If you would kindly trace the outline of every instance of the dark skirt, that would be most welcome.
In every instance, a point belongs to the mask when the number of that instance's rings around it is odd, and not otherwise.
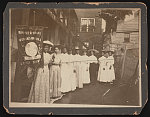
[[[94,63],[90,63],[90,69],[89,67],[90,73],[90,79],[92,83],[96,82],[97,80],[98,68],[98,64]]]

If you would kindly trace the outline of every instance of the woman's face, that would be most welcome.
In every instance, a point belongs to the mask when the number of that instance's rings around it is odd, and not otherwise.
[[[113,53],[109,52],[109,56],[113,55],[111,54]]]
[[[83,55],[86,55],[88,53],[84,52],[83,51]]]
[[[94,53],[95,52],[91,51],[91,55],[94,55]]]
[[[108,52],[107,54],[106,52],[104,56],[107,58],[109,56]]]
[[[72,54],[72,50],[70,50],[69,49],[68,54]]]
[[[44,47],[44,52],[48,52],[49,51],[49,47],[50,46],[46,45]]]
[[[60,51],[58,47],[55,47],[55,53],[59,53]]]
[[[76,53],[79,54],[81,52],[78,50],[76,50]]]
[[[63,48],[63,53],[67,53],[67,49],[65,48]]]

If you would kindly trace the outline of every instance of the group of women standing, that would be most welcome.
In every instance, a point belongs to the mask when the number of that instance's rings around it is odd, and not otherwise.
[[[113,83],[114,79],[115,81],[115,76],[114,65],[113,67],[114,63],[114,58],[112,53],[114,52],[111,51],[103,51],[102,54],[102,56],[98,59],[99,63],[99,67],[98,76],[97,80],[101,82],[108,82]]]
[[[32,84],[28,100],[28,102],[35,103],[50,103],[52,98],[56,98],[61,97],[63,93],[67,93],[68,92],[73,91],[77,88],[83,88],[84,83],[85,84],[89,84],[91,82],[91,78],[89,77],[97,77],[96,72],[96,70],[93,70],[95,65],[99,63],[99,69],[97,81],[111,81],[116,77],[111,78],[112,77],[111,75],[113,71],[113,64],[114,64],[113,57],[109,56],[105,53],[98,61],[93,52],[91,52],[91,56],[87,56],[87,51],[83,49],[83,53],[82,57],[79,53],[81,52],[77,46],[75,49],[76,54],[74,55],[72,54],[72,50],[70,47],[67,51],[67,49],[65,46],[62,50],[59,46],[54,46],[54,53],[50,54],[48,52],[51,45],[45,41],[43,51],[44,49],[43,55],[43,59],[44,63],[42,67],[39,67],[36,71],[36,75],[34,76],[34,80]],[[108,69],[112,72],[108,74]],[[107,80],[105,80],[107,75],[109,78],[107,78]],[[104,71],[104,67],[106,71],[105,73]]]

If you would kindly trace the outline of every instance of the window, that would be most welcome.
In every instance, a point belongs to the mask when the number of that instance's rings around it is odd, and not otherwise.
[[[126,43],[130,42],[130,33],[124,33],[124,42]]]
[[[81,18],[81,25],[80,32],[94,32],[95,26],[95,18]]]

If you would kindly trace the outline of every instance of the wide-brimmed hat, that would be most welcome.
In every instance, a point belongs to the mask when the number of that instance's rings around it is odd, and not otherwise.
[[[62,45],[58,44],[53,46],[55,47],[53,48],[59,47],[57,48],[62,49]]]
[[[88,49],[84,46],[82,46],[82,50],[86,50]]]
[[[80,48],[77,46],[75,46],[75,50],[79,50]]]
[[[61,48],[64,49],[64,48],[68,49],[68,46],[66,45],[61,45]]]
[[[106,52],[106,50],[101,50],[101,52]]]
[[[43,44],[45,44],[49,45],[54,46],[54,44],[48,40],[43,41]]]
[[[109,50],[102,50],[101,52],[105,53],[104,54],[109,52],[107,51]]]
[[[91,52],[92,51],[96,53],[99,53],[99,51],[95,49],[89,49],[88,52]]]
[[[108,52],[114,53],[114,50],[109,50]]]

